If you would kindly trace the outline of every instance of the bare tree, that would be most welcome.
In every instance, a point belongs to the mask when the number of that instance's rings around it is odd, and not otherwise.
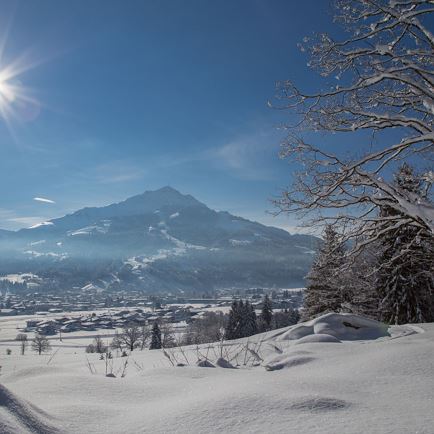
[[[220,341],[224,336],[228,320],[228,315],[221,312],[208,311],[200,318],[196,319],[188,325],[185,333],[182,339],[182,343],[186,345],[195,344],[199,344]]]
[[[38,352],[39,356],[41,353],[50,351],[51,347],[50,343],[46,337],[42,335],[36,334],[32,341],[31,347],[32,346],[32,351]]]
[[[161,332],[162,346],[164,348],[170,348],[176,345],[176,341],[175,336],[174,329],[172,325],[168,323],[162,323],[160,328]]]
[[[93,343],[89,344],[86,348],[86,352],[89,353],[97,353],[101,354],[107,352],[107,347],[104,343],[100,336],[96,336],[93,341]]]
[[[126,347],[131,351],[132,351],[139,346],[142,336],[142,332],[140,328],[135,323],[125,324],[121,333],[115,336],[111,344],[112,348],[117,348],[121,349],[124,345]]]
[[[112,349],[121,350],[123,349],[124,345],[124,343],[120,336],[120,334],[116,331],[111,343],[110,346]]]
[[[362,240],[353,251],[375,240],[381,234],[406,224],[434,233],[434,208],[428,199],[434,178],[429,166],[423,176],[423,195],[406,191],[391,182],[391,170],[400,162],[410,160],[432,165],[434,142],[433,122],[434,112],[434,37],[425,22],[433,17],[434,3],[428,0],[337,0],[335,20],[342,24],[349,37],[339,42],[326,34],[321,34],[312,40],[305,38],[301,50],[310,50],[310,65],[324,77],[324,89],[313,93],[304,92],[289,80],[278,84],[278,106],[297,115],[298,123],[285,126],[289,134],[282,147],[282,157],[292,157],[301,164],[293,185],[275,202],[282,212],[298,212],[311,215],[310,224],[341,223],[346,229],[346,237]],[[357,146],[356,152],[346,157],[328,150],[326,146],[313,144],[309,138],[315,137],[318,133],[340,134],[352,141],[364,139],[366,144]],[[386,207],[395,210],[382,227],[378,209]]]
[[[140,335],[141,333],[140,340],[140,349],[143,350],[147,345],[150,339],[151,335],[151,331],[149,327],[147,326],[142,326],[140,329]]]
[[[21,355],[24,355],[28,344],[28,338],[26,334],[21,333],[16,336],[15,340],[19,342],[20,344]]]

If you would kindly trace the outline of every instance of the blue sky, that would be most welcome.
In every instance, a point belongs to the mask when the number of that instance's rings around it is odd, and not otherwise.
[[[14,119],[0,119],[0,228],[15,229],[63,215],[85,206],[97,206],[119,201],[135,194],[169,185],[194,196],[211,207],[277,226],[291,228],[297,221],[284,217],[274,218],[265,212],[274,208],[268,201],[290,183],[291,166],[278,158],[279,142],[284,135],[275,128],[285,118],[285,114],[267,107],[267,100],[273,98],[275,81],[290,78],[307,87],[313,87],[319,78],[306,67],[307,57],[296,47],[305,35],[311,35],[313,31],[333,31],[329,2],[325,0],[305,0],[301,2],[282,0],[198,0],[82,1],[34,0],[30,2],[10,2],[3,0],[0,5],[0,36],[5,43],[0,65],[0,71],[12,62],[29,68],[13,79],[16,85],[24,88],[31,101],[13,101]],[[48,199],[54,202],[34,200],[35,197]]]

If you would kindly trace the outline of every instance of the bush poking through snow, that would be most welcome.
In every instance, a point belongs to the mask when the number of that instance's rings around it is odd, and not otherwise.
[[[216,364],[219,367],[229,369],[236,369],[236,367],[234,366],[229,362],[225,359],[221,357],[217,359]]]
[[[198,367],[215,368],[215,365],[210,362],[209,360],[205,359],[203,360],[198,360],[197,365]]]

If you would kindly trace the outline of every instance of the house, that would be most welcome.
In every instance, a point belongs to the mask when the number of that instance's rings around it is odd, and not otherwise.
[[[27,320],[26,323],[26,329],[31,329],[36,328],[38,324],[41,321],[37,320]]]
[[[72,319],[64,322],[63,325],[60,330],[67,333],[70,332],[80,330],[81,326],[80,322],[81,321]]]
[[[4,308],[6,309],[0,309],[0,316],[12,316],[17,315],[17,313],[16,309],[10,309]]]
[[[44,322],[41,326],[41,323],[39,323],[37,328],[37,332],[42,335],[55,335],[57,332],[57,327],[56,323],[49,321],[51,322]]]

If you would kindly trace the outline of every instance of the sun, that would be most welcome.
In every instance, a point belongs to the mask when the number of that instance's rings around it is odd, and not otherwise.
[[[13,86],[10,85],[7,81],[2,79],[1,76],[1,70],[0,73],[0,104],[3,105],[13,103],[13,102],[16,98],[16,97]]]
[[[14,121],[25,122],[30,121],[35,119],[39,113],[40,104],[36,99],[31,96],[31,92],[28,88],[24,87],[18,77],[28,69],[16,63],[12,63],[0,69],[0,123],[3,121],[10,130]]]

